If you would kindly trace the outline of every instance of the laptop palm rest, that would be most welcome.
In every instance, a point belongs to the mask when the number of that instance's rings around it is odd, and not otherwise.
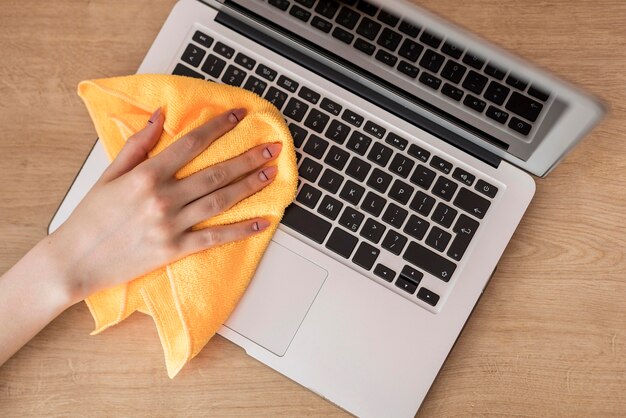
[[[324,269],[272,240],[249,286],[237,307],[224,325],[273,353],[279,356],[283,356],[329,273]]]

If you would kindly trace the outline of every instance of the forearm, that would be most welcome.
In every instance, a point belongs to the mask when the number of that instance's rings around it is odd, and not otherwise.
[[[74,302],[71,298],[64,283],[64,273],[57,262],[52,246],[51,237],[47,237],[34,247],[14,266],[0,278],[0,366],[57,316]]]

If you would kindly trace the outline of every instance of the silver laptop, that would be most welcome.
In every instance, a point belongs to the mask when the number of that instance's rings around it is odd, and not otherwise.
[[[243,299],[219,333],[245,349],[248,354],[357,416],[413,416],[420,406],[497,265],[499,259],[535,192],[533,176],[544,176],[601,118],[605,111],[597,101],[568,84],[407,1],[261,0],[181,0],[174,8],[141,65],[139,73],[172,73],[240,86],[267,98],[283,113],[296,142],[300,181],[296,202],[290,206]],[[53,232],[68,216],[109,163],[100,144],[96,143],[48,229]]]

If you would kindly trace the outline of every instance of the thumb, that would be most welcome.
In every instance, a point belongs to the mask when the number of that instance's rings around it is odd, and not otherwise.
[[[155,146],[161,135],[163,130],[164,117],[159,107],[150,117],[145,127],[127,139],[126,143],[120,152],[101,176],[99,182],[108,182],[128,172],[147,159],[147,154]]]

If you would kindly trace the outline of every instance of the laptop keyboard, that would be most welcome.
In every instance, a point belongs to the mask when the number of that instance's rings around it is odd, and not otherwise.
[[[294,140],[299,172],[299,183],[296,201],[286,209],[282,224],[308,239],[310,244],[406,298],[436,313],[458,266],[499,190],[467,167],[455,166],[451,158],[437,154],[433,149],[410,142],[403,136],[383,126],[383,122],[367,118],[356,108],[352,108],[285,73],[277,64],[263,62],[217,39],[219,35],[195,31],[173,70],[173,74],[199,78],[245,88],[272,102],[284,115]],[[301,0],[302,5],[316,3]]]
[[[356,49],[422,85],[439,92],[453,105],[484,117],[488,121],[521,137],[527,137],[541,114],[551,93],[544,88],[536,85],[502,66],[498,65],[418,24],[404,20],[377,6],[362,0],[268,0],[268,4],[298,20]]]

